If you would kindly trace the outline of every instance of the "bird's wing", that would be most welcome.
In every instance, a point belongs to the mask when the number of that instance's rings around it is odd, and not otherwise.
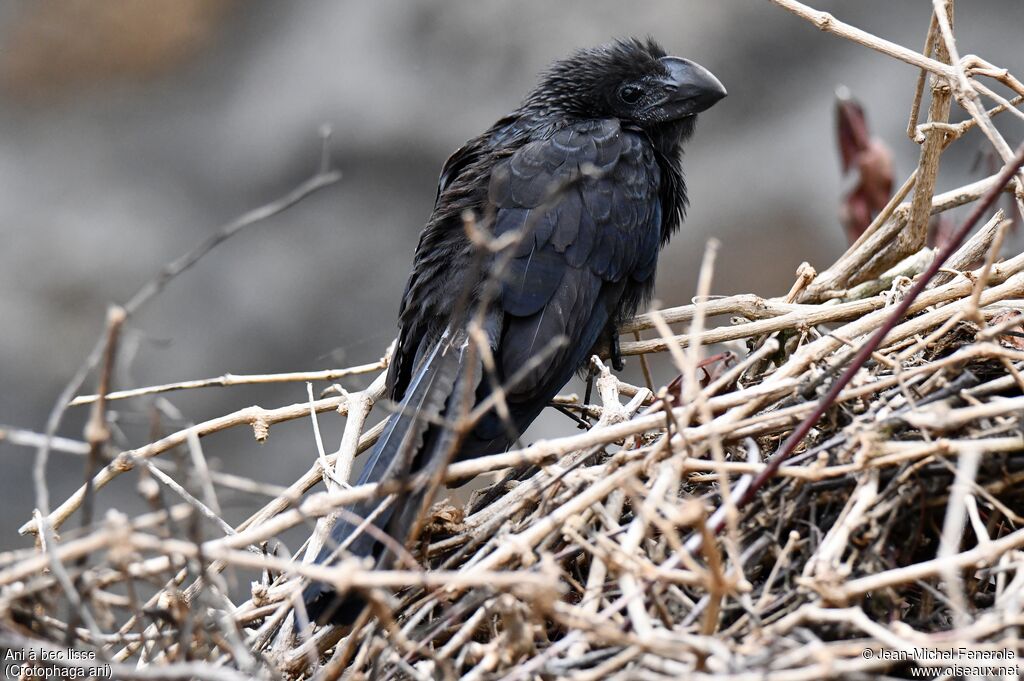
[[[485,133],[469,141],[453,153],[443,164],[438,182],[434,212],[429,223],[421,235],[413,270],[404,291],[399,316],[399,338],[388,371],[387,383],[389,396],[400,401],[410,379],[413,367],[435,336],[430,330],[438,331],[436,320],[446,317],[451,310],[448,304],[458,294],[460,282],[453,282],[452,273],[460,270],[452,262],[466,246],[462,233],[462,211],[476,209],[480,196],[486,193],[486,171],[480,168],[494,157],[494,148],[500,139],[505,143],[527,133],[515,126],[516,116],[510,115],[500,119]]]
[[[453,153],[445,162],[440,173],[435,203],[439,200],[444,191],[453,184],[468,167],[481,159],[499,138],[508,138],[514,136],[517,129],[515,125],[517,118],[513,113],[500,119],[485,133],[469,141]]]
[[[495,210],[494,232],[497,237],[519,229],[523,237],[502,269],[500,253],[495,260],[501,284],[498,306],[505,313],[501,336],[497,343],[497,361],[501,380],[508,381],[519,371],[519,380],[507,387],[507,397],[519,427],[531,421],[585,360],[618,307],[623,292],[652,277],[659,247],[661,212],[658,196],[659,170],[652,149],[643,137],[622,129],[615,119],[581,122],[561,129],[546,139],[529,143],[495,167],[490,180],[489,201]],[[485,438],[501,426],[492,419],[478,429]]]
[[[444,163],[439,177],[435,203],[440,200],[441,195],[468,166],[479,159],[483,151],[483,145],[481,137],[468,142],[453,153]]]

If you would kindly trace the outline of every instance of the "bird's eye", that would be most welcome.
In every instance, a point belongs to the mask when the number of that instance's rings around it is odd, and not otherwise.
[[[624,85],[619,89],[618,94],[619,98],[626,104],[635,104],[640,100],[643,95],[643,91],[641,88],[634,85]]]

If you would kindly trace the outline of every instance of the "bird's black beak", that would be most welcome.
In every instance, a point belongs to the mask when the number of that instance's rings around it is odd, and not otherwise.
[[[659,60],[668,73],[664,83],[667,93],[667,101],[662,105],[668,112],[677,117],[692,115],[705,111],[727,95],[725,87],[709,70],[690,60],[667,55]]]

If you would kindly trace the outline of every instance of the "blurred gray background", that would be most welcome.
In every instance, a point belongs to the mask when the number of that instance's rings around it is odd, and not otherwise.
[[[437,173],[447,154],[515,106],[547,63],[571,50],[622,36],[652,34],[672,52],[697,60],[721,78],[731,95],[702,118],[685,159],[692,203],[687,224],[661,259],[657,297],[666,306],[690,300],[704,244],[713,235],[722,241],[713,292],[785,294],[801,260],[823,269],[846,245],[836,215],[842,184],[834,136],[834,90],[843,83],[864,103],[872,129],[894,150],[897,187],[916,164],[918,149],[904,135],[916,70],[825,34],[765,1],[733,0],[592,1],[310,0],[301,3],[216,0],[7,0],[0,11],[0,424],[40,431],[60,389],[83,360],[102,329],[106,305],[124,301],[165,263],[194,246],[225,221],[285,193],[316,170],[320,125],[334,128],[334,157],[345,178],[338,184],[228,242],[175,282],[129,324],[115,387],[130,387],[217,375],[322,369],[376,360],[393,336],[395,314],[418,233],[432,206]],[[241,429],[203,440],[211,465],[280,484],[289,484],[315,460],[315,448],[308,420],[273,427],[269,442],[259,446]],[[957,8],[960,48],[1020,73],[1024,4],[1020,0],[973,0]],[[924,0],[817,1],[815,7],[916,50],[923,46],[931,3]],[[15,531],[35,506],[30,473],[34,451],[0,441],[0,548],[29,545]],[[188,421],[205,420],[251,404],[272,407],[306,400],[304,384],[208,390],[170,396]],[[945,190],[982,173],[972,167],[982,139],[974,132],[945,156],[938,187]],[[82,481],[82,458],[54,452],[48,471],[54,505]],[[148,404],[120,405],[119,421],[132,445],[149,441]],[[100,506],[139,510],[133,473],[102,493]],[[226,492],[221,500],[229,522],[237,523],[263,499]],[[531,430],[530,437],[572,430],[566,418],[553,413]],[[321,418],[327,449],[336,448],[344,419],[329,414]],[[60,433],[80,439],[86,409],[71,409]]]

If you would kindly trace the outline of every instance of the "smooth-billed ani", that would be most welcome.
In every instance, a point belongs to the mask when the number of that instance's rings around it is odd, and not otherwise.
[[[681,143],[693,133],[696,115],[727,95],[723,86],[708,70],[691,61],[667,55],[656,42],[633,39],[579,51],[553,64],[521,106],[455,152],[443,166],[433,213],[421,235],[400,310],[399,335],[387,376],[390,398],[399,405],[370,456],[357,484],[403,480],[418,472],[435,473],[453,457],[459,459],[501,452],[510,446],[603,341],[617,348],[616,322],[632,315],[651,295],[659,250],[680,225],[687,201],[680,161]],[[422,483],[412,491],[400,492],[381,510],[378,498],[355,504],[337,522],[317,561],[327,563],[339,555],[373,556],[380,565],[394,560],[381,541],[381,531],[403,544],[427,500]],[[336,596],[330,585],[314,582],[303,593],[309,616],[320,622],[351,622],[364,601],[350,595]],[[470,238],[464,221],[468,211],[495,239],[511,242],[503,251],[483,250]],[[489,399],[495,403],[467,431],[444,426]],[[374,530],[357,532],[359,519],[373,515]]]

